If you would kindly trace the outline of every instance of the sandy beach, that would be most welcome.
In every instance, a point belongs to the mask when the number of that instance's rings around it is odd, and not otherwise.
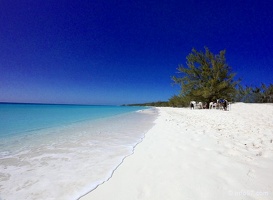
[[[116,170],[111,178],[80,199],[82,200],[103,200],[107,199],[128,200],[140,199],[159,200],[191,200],[195,199],[224,200],[254,200],[252,199],[267,200],[273,199],[273,116],[273,104],[251,104],[237,103],[232,105],[230,111],[210,110],[192,110],[185,108],[158,108],[159,114],[154,126],[149,130],[141,143],[137,145],[132,155],[126,158]]]

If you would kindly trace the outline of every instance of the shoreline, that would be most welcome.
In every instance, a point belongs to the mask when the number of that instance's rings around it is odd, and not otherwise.
[[[268,200],[273,198],[272,174],[273,166],[273,109],[272,104],[251,104],[237,103],[232,105],[232,111],[208,110],[193,110],[182,108],[158,108],[159,114],[154,126],[147,132],[144,139],[136,146],[132,155],[127,157],[117,169],[109,180],[81,198],[81,200],[91,200],[110,199],[114,197],[119,200],[136,199],[216,199],[261,199]]]
[[[78,199],[84,194],[111,178],[113,172],[123,161],[125,157],[131,155],[137,143],[141,142],[144,134],[154,125],[153,122],[157,115],[156,110],[150,109],[146,109],[139,111],[134,111],[96,120],[79,122],[64,126],[50,128],[32,132],[32,134],[21,135],[16,138],[13,137],[1,142],[0,147],[0,199],[15,199],[19,197],[23,199]],[[139,124],[134,123],[138,120]]]

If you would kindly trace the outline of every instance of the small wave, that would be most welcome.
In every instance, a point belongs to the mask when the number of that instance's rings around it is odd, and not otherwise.
[[[11,145],[12,151],[1,151],[2,159],[0,163],[0,171],[6,174],[10,174],[9,180],[2,181],[1,194],[3,198],[9,199],[13,199],[19,196],[23,199],[39,196],[40,199],[77,199],[92,191],[111,178],[118,167],[123,163],[126,158],[134,153],[135,148],[143,139],[146,133],[152,126],[156,115],[145,114],[145,113],[134,112],[109,118],[102,119],[95,122],[88,122],[78,123],[65,127],[47,130],[41,130],[43,133],[30,137],[26,140],[17,141]],[[47,188],[46,193],[43,188]]]

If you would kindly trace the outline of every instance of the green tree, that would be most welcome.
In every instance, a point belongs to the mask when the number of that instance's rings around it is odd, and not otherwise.
[[[169,106],[176,107],[184,107],[188,105],[188,103],[189,102],[185,101],[185,99],[180,96],[175,95],[173,96],[169,99]]]
[[[175,84],[179,84],[181,87],[181,98],[187,100],[191,99],[192,100],[206,102],[208,103],[215,100],[219,98],[224,98],[230,101],[235,99],[236,91],[236,87],[239,83],[238,81],[234,81],[235,73],[232,73],[231,67],[226,63],[225,50],[220,51],[219,55],[214,55],[209,49],[205,47],[205,52],[199,51],[192,49],[192,51],[187,57],[187,68],[182,65],[178,66],[178,73],[183,76],[176,77],[176,76],[171,77]]]
[[[261,88],[262,92],[260,100],[261,103],[273,103],[273,84],[270,84],[268,87],[264,84],[262,84]]]
[[[240,102],[251,103],[255,102],[255,98],[253,94],[253,90],[255,89],[249,86],[246,86],[244,87],[241,85],[240,84],[237,90],[237,93],[235,101]]]
[[[255,86],[256,87],[250,86],[245,86],[247,87],[239,86],[238,89],[237,94],[236,101],[239,101],[249,103],[273,103],[273,84],[271,84],[268,86],[262,83],[263,84],[259,87]]]

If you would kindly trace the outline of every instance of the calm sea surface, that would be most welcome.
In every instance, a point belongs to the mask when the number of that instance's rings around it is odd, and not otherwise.
[[[143,138],[148,130],[152,127],[157,115],[156,109],[143,107],[109,106],[56,105],[28,104],[0,104],[0,199],[77,199],[89,192],[110,178],[113,172],[122,162],[125,157],[133,153],[134,148]]]
[[[93,120],[116,115],[129,112],[136,111],[142,109],[147,109],[144,107],[139,107],[117,106],[95,106],[73,105],[58,105],[36,104],[0,104],[0,137],[12,135],[20,133],[62,125],[67,124],[78,122],[86,120]]]

